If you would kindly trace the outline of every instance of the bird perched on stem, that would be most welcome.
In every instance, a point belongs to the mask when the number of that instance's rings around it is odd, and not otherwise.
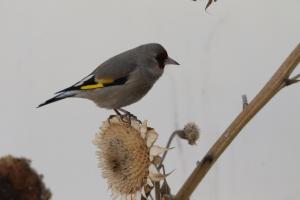
[[[176,61],[169,57],[166,50],[162,45],[154,43],[148,43],[150,44],[145,44],[119,54],[109,59],[100,65],[90,74],[78,82],[71,86],[56,93],[56,96],[46,101],[38,106],[39,107],[70,97],[75,97],[88,99],[94,102],[100,107],[110,109],[114,109],[117,114],[123,113],[130,114],[130,113],[122,108],[138,101],[148,92],[163,73],[165,65],[171,64],[176,65],[180,65]]]

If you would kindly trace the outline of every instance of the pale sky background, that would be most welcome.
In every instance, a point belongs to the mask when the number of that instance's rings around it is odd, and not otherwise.
[[[0,155],[12,154],[18,156],[24,156],[33,160],[33,167],[45,176],[45,183],[52,190],[54,200],[110,199],[110,194],[98,168],[95,154],[96,148],[91,142],[100,125],[113,112],[97,108],[93,103],[86,100],[74,99],[65,100],[40,109],[35,108],[38,104],[51,97],[53,93],[74,83],[88,74],[99,64],[111,56],[144,43],[157,42],[165,46],[171,57],[180,62],[181,66],[171,66],[166,69],[165,73],[143,100],[126,108],[142,119],[148,119],[150,125],[160,133],[159,144],[165,144],[171,132],[191,121],[196,122],[201,128],[202,134],[197,146],[188,146],[185,141],[174,141],[175,149],[171,151],[166,161],[167,171],[176,170],[168,179],[174,194],[192,170],[221,133],[242,109],[241,95],[246,93],[250,101],[267,81],[300,40],[300,0],[219,0],[205,13],[204,8],[207,1],[175,0],[90,0],[86,1],[66,0],[0,0],[0,84],[1,88],[0,113]],[[193,194],[192,200],[204,199],[209,200],[290,200],[299,199],[300,193],[300,148],[299,141],[300,85],[295,85],[282,91],[243,129],[241,133],[226,151]]]

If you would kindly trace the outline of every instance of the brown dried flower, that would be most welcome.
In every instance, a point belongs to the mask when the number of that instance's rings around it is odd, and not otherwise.
[[[186,139],[190,145],[193,145],[197,143],[195,142],[199,139],[200,133],[200,131],[198,127],[195,123],[191,122],[187,124],[186,124],[183,130],[180,130],[177,132],[179,137],[183,139]]]
[[[153,129],[148,127],[146,121],[141,124],[140,122],[132,118],[125,122],[124,117],[116,116],[103,122],[100,132],[95,135],[94,143],[98,148],[97,154],[99,159],[99,165],[102,170],[103,177],[106,178],[108,185],[112,192],[114,198],[121,197],[127,199],[136,199],[137,194],[140,193],[145,197],[145,186],[153,186],[153,182],[162,180],[166,176],[160,174],[153,163],[154,157],[155,157],[163,153],[168,149],[153,145],[159,135]]]
[[[51,197],[51,192],[47,189],[42,181],[42,176],[37,174],[35,170],[30,167],[30,161],[24,158],[15,158],[9,155],[4,157],[0,158],[0,200],[12,200],[16,199],[29,200],[49,200]]]

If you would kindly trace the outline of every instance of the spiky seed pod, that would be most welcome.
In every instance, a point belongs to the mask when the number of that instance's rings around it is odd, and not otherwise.
[[[166,177],[159,173],[153,163],[153,158],[166,151],[167,149],[154,145],[153,145],[158,136],[154,129],[147,127],[147,122],[140,123],[140,122],[132,118],[130,119],[118,116],[116,116],[104,122],[101,127],[94,140],[94,144],[98,147],[97,153],[99,161],[99,165],[102,171],[102,175],[107,181],[108,185],[111,190],[114,197],[122,197],[126,199],[136,199],[136,194],[138,193],[145,194],[145,188],[149,186],[153,186],[153,181],[160,181]]]
[[[177,135],[181,138],[187,140],[190,145],[195,145],[197,140],[199,139],[200,135],[200,131],[198,127],[195,123],[191,122],[187,124],[186,124],[183,130],[179,130]]]

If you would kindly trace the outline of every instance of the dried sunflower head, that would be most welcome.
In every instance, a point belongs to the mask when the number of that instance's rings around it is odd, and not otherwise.
[[[108,185],[111,190],[114,197],[121,197],[127,199],[136,199],[137,194],[140,193],[145,197],[145,188],[149,186],[152,187],[154,181],[159,181],[165,178],[162,174],[159,173],[156,167],[153,163],[154,157],[166,151],[168,149],[153,145],[158,136],[154,129],[147,127],[147,122],[140,123],[140,122],[132,118],[130,119],[118,116],[116,116],[102,123],[99,134],[97,133],[94,140],[94,144],[98,147],[97,153],[99,161],[99,165],[102,171],[103,178],[106,178]]]

